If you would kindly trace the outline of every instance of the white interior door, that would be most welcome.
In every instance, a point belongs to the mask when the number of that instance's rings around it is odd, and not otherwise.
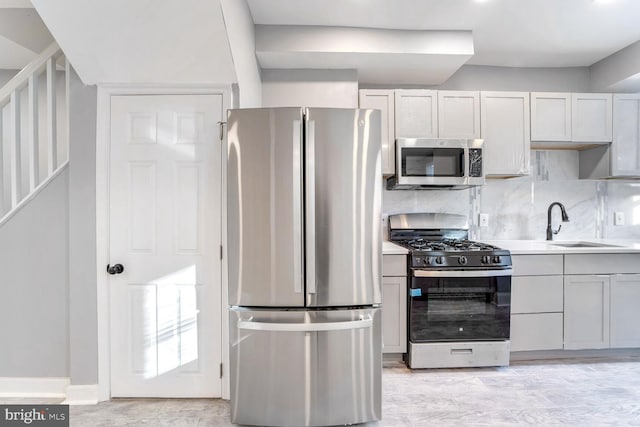
[[[222,95],[147,95],[141,96],[115,96],[111,97],[110,181],[110,263],[123,265],[124,272],[110,276],[111,396],[116,397],[219,397],[221,393],[220,365],[221,361],[221,263],[219,253],[221,238],[221,147],[217,122],[223,118]]]

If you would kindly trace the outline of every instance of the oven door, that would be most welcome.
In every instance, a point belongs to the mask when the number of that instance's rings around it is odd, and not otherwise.
[[[411,279],[409,311],[409,336],[411,342],[475,341],[502,340],[510,339],[511,269],[503,270],[459,271],[436,271],[414,270]]]

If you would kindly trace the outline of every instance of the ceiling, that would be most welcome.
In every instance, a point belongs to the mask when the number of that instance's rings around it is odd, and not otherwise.
[[[0,69],[14,70],[21,69],[30,62],[49,45],[53,42],[53,38],[35,10],[27,4],[14,1],[9,3],[5,0],[0,2]]]
[[[518,0],[271,0],[248,0],[249,5],[255,24],[354,27],[412,30],[472,30],[474,53],[466,64],[516,67],[570,67],[589,66],[640,39],[640,0]]]

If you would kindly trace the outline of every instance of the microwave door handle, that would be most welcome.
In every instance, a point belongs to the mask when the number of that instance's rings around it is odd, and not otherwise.
[[[303,239],[302,232],[302,212],[301,214],[302,200],[301,182],[302,180],[301,169],[302,157],[301,147],[302,141],[301,135],[302,129],[302,124],[301,120],[293,120],[293,146],[293,169],[292,174],[293,198],[293,257],[294,293],[303,293],[302,276],[303,276],[302,265],[302,255],[303,251],[302,244]]]
[[[305,151],[306,161],[305,176],[306,174],[305,193],[306,201],[305,205],[306,251],[306,290],[308,294],[316,294],[316,243],[315,234],[316,230],[315,215],[315,137],[315,120],[308,120],[306,132],[307,137]]]
[[[469,152],[469,148],[465,146],[463,153],[463,165],[464,177],[469,179],[470,175],[470,169]]]

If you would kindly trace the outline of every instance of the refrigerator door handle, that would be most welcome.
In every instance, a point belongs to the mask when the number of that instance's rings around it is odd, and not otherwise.
[[[308,294],[316,294],[316,248],[315,233],[316,229],[315,218],[315,166],[314,162],[315,152],[315,120],[307,120],[307,138],[305,150],[306,158],[306,182],[305,186],[306,202],[305,210],[306,230],[306,288]]]
[[[260,322],[248,320],[238,322],[238,328],[246,330],[267,331],[302,332],[332,331],[357,329],[364,328],[370,328],[373,324],[373,320],[371,315],[360,316],[360,319],[351,321],[332,322],[320,323],[274,323]]]
[[[293,166],[292,170],[293,202],[293,212],[294,216],[293,225],[293,242],[294,292],[299,293],[303,292],[302,278],[303,274],[302,267],[303,262],[301,258],[303,250],[302,243],[303,239],[302,230],[302,215],[301,211],[302,205],[302,193],[301,189],[302,181],[301,169],[302,157],[301,147],[302,141],[301,135],[302,131],[302,122],[299,120],[293,120]]]

